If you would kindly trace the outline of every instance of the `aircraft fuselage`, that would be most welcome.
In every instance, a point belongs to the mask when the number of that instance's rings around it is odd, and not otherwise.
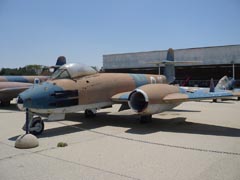
[[[28,107],[32,112],[43,114],[62,113],[67,113],[79,111],[89,109],[97,109],[109,106],[113,104],[111,97],[119,93],[127,92],[146,84],[167,83],[165,76],[159,75],[135,74],[98,73],[93,75],[87,76],[81,78],[69,79],[62,79],[50,80],[41,84],[37,84],[25,91],[26,92],[21,93],[21,97],[24,103],[24,107]],[[35,101],[38,104],[34,104]]]

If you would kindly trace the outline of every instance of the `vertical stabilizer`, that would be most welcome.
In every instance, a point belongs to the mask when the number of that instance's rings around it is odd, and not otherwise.
[[[210,87],[209,92],[215,92],[215,90],[213,78],[211,78],[210,83]]]
[[[166,60],[170,61],[174,61],[174,50],[171,48],[169,48],[167,54],[167,59]]]
[[[60,56],[57,58],[56,65],[51,67],[55,68],[54,69],[54,72],[60,67],[65,64],[66,64],[66,60],[65,56]]]
[[[61,66],[65,64],[66,64],[66,60],[65,56],[59,56],[56,63],[56,66]]]
[[[165,64],[164,75],[166,76],[168,83],[170,83],[174,82],[175,78],[175,73],[174,58],[174,50],[171,48],[169,48],[167,54],[167,58],[164,64]]]

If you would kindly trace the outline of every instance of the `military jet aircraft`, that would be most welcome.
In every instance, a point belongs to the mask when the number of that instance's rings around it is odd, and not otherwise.
[[[0,105],[2,106],[6,106],[10,104],[10,102],[12,99],[17,97],[19,93],[27,89],[35,83],[37,83],[45,81],[50,77],[48,76],[0,76]],[[66,64],[66,59],[64,56],[60,56],[57,60],[55,66],[51,66],[50,68],[52,68],[55,70],[56,70],[62,65]]]
[[[44,129],[44,123],[40,116],[46,116],[50,120],[57,120],[64,119],[66,113],[70,113],[80,111],[85,111],[86,118],[87,117],[95,116],[96,111],[103,108],[110,107],[114,104],[118,103],[122,104],[120,110],[131,109],[135,112],[140,115],[140,121],[145,122],[151,120],[152,115],[166,111],[171,109],[186,101],[193,101],[201,99],[212,99],[218,97],[226,97],[233,96],[233,93],[223,90],[217,90],[214,92],[209,92],[209,88],[190,91],[185,87],[183,88],[178,86],[168,85],[175,79],[173,59],[173,50],[169,49],[167,59],[163,62],[168,65],[165,71],[166,76],[162,75],[139,74],[107,73],[99,73],[90,67],[78,64],[66,64],[62,66],[52,75],[51,79],[40,84],[36,84],[20,94],[18,100],[18,105],[20,109],[27,108],[29,112],[29,121],[27,128],[32,134],[41,134]]]

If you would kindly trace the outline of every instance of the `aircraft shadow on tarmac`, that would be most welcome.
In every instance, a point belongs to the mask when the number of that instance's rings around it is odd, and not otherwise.
[[[152,118],[153,120],[152,122],[143,124],[139,123],[139,115],[119,115],[113,114],[115,115],[110,114],[103,112],[105,113],[97,113],[97,116],[93,118],[85,118],[83,113],[74,113],[66,115],[66,120],[77,122],[77,124],[71,125],[64,125],[67,123],[59,121],[63,126],[44,130],[43,134],[38,136],[38,138],[44,138],[57,136],[61,135],[74,133],[82,131],[94,131],[94,133],[105,133],[101,131],[98,132],[97,128],[107,126],[130,128],[124,132],[129,133],[142,135],[154,133],[159,132],[182,133],[193,134],[206,135],[219,136],[236,137],[240,137],[240,129],[221,126],[213,125],[191,122],[186,121],[186,117],[168,118],[169,119]],[[18,136],[10,137],[9,140],[16,140]],[[48,122],[45,124],[47,128]]]
[[[206,135],[221,136],[236,137],[240,137],[240,129],[206,124],[190,122],[186,121],[187,118],[181,117],[166,119],[153,118],[153,121],[149,123],[141,124],[138,122],[139,116],[137,115],[113,115],[105,113],[98,113],[96,117],[86,119],[83,114],[79,113],[74,113],[69,115],[65,118],[71,121],[79,122],[79,124],[73,125],[68,125],[60,127],[50,129],[46,129],[43,134],[39,136],[41,138],[54,136],[72,133],[81,131],[90,130],[96,129],[102,127],[106,126],[110,126],[128,128],[130,128],[124,132],[135,134],[149,134],[162,131],[163,132],[183,133],[192,134]]]
[[[0,104],[0,109],[2,110],[6,110],[15,112],[16,111],[20,111],[16,105],[17,104],[11,104],[8,106],[1,106]],[[7,113],[5,112],[0,112],[1,113]]]

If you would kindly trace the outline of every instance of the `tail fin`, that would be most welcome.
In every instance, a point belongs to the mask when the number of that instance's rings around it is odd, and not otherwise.
[[[215,92],[215,90],[213,78],[211,78],[210,83],[209,93],[210,92]]]
[[[168,83],[173,83],[175,79],[175,64],[185,64],[190,65],[202,63],[202,61],[174,61],[174,50],[171,48],[169,48],[167,54],[167,59],[165,60],[163,60],[155,62],[149,62],[146,64],[153,64],[158,65],[159,69],[159,75],[160,73],[160,66],[161,64],[165,65],[164,74],[166,76]]]
[[[61,66],[65,64],[66,64],[66,60],[65,56],[59,56],[56,62],[56,66]]]
[[[175,78],[175,73],[174,58],[174,50],[171,48],[169,48],[167,54],[167,59],[163,62],[165,62],[164,65],[165,63],[164,75],[166,76],[168,83],[170,83],[174,82]]]
[[[65,64],[66,64],[66,60],[65,56],[60,56],[57,58],[56,65],[51,67],[52,68],[54,68],[53,72],[54,72],[60,67]]]

